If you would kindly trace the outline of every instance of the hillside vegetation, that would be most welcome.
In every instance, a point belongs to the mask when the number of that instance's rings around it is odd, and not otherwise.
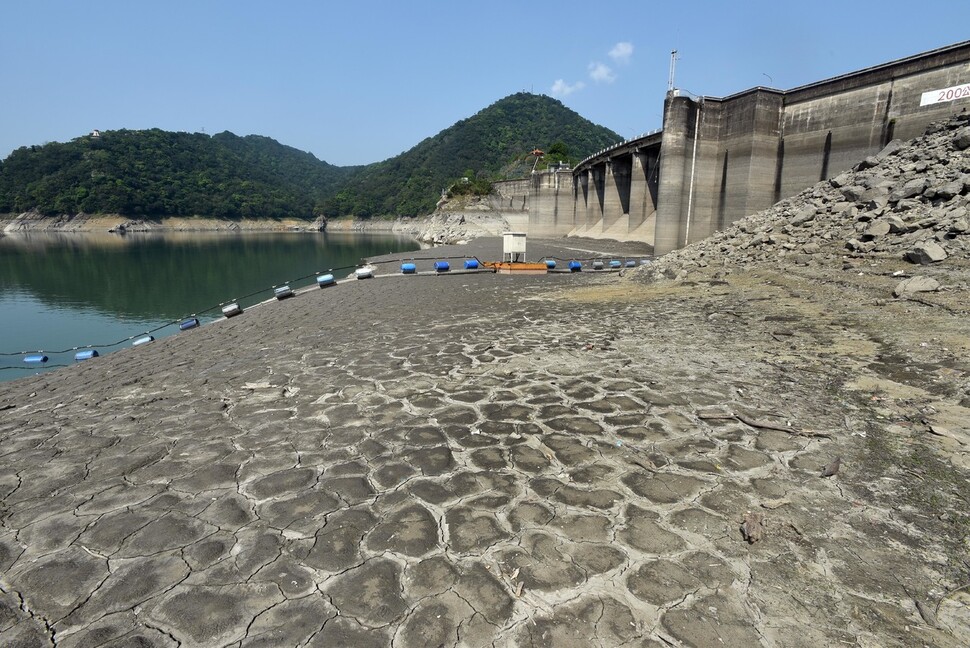
[[[585,119],[558,101],[545,96],[520,93],[505,98],[391,159],[361,168],[326,206],[327,215],[352,214],[363,217],[387,214],[412,216],[430,212],[444,189],[453,181],[472,173],[479,179],[494,180],[518,175],[531,168],[530,152],[536,148],[561,151],[560,159],[575,162],[608,145],[623,140],[618,134]]]
[[[120,214],[133,217],[200,216],[223,218],[312,218],[316,216],[414,216],[432,211],[443,189],[469,174],[476,187],[487,187],[489,182],[531,168],[530,152],[536,147],[557,152],[556,158],[571,162],[622,138],[608,129],[597,126],[549,97],[521,93],[509,96],[393,158],[367,166],[337,167],[310,154],[255,134],[243,137],[226,132],[215,135],[163,131],[158,129],[103,131],[99,136],[87,135],[65,142],[19,148],[0,164],[0,213],[38,212],[44,215],[85,214]]]
[[[222,218],[280,218],[286,216],[311,218],[315,207],[356,168],[339,168],[316,159],[313,155],[282,145],[269,138],[251,135],[243,138],[227,132],[212,136],[154,129],[106,131],[97,136],[82,136],[69,142],[19,148],[0,165],[0,213],[18,213],[32,210],[46,215],[111,213],[148,217],[200,215]]]

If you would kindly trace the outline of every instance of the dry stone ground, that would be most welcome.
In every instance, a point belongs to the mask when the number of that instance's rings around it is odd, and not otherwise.
[[[0,402],[0,644],[16,646],[570,646],[758,645],[964,646],[970,629],[965,592],[956,590],[967,581],[968,319],[917,302],[883,301],[896,281],[890,274],[846,272],[853,288],[813,276],[763,271],[646,285],[615,274],[524,277],[481,275],[376,279],[303,294],[164,341],[5,386]],[[740,524],[747,513],[760,513],[755,542],[746,541]],[[843,459],[837,475],[819,476],[837,455]]]

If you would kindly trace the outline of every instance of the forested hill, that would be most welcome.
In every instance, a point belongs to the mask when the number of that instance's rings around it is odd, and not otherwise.
[[[520,93],[501,100],[394,158],[362,167],[337,167],[269,138],[252,135],[242,137],[226,132],[212,136],[159,130],[116,130],[79,137],[68,142],[22,147],[0,163],[0,213],[35,211],[46,215],[111,213],[135,217],[196,216],[231,218],[268,218],[354,215],[362,218],[387,215],[413,216],[432,212],[443,188],[469,174],[485,182],[528,170],[533,159],[527,156],[536,147],[557,152],[553,158],[574,161],[621,139],[615,132],[593,124],[550,97]]]
[[[504,98],[469,118],[461,121],[396,157],[362,168],[327,205],[327,215],[352,214],[363,217],[386,214],[410,216],[428,213],[433,210],[442,189],[469,172],[487,180],[502,179],[529,171],[534,160],[528,154],[536,148],[546,151],[556,149],[563,161],[576,162],[605,147],[622,140],[621,136],[606,128],[594,124],[550,97],[525,93],[519,93]]]
[[[330,166],[311,155],[261,136],[240,137],[228,132],[212,136],[154,129],[106,131],[61,143],[24,147],[13,152],[0,166],[0,213],[17,213],[34,210],[47,215],[85,213],[112,213],[139,216],[197,215],[230,218],[291,216],[310,218],[326,197],[359,168]]]

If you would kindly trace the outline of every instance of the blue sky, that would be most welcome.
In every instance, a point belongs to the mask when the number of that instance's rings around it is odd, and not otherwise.
[[[723,96],[760,84],[785,89],[970,39],[970,3],[955,0],[770,2],[532,1],[461,2],[346,0],[251,2],[246,0],[134,1],[4,0],[0,12],[0,159],[19,146],[69,140],[94,130],[159,128],[177,131],[266,135],[336,165],[366,164],[392,157],[510,94],[525,91],[553,96],[586,118],[628,137],[659,127],[672,50],[677,49],[676,85],[696,94]]]

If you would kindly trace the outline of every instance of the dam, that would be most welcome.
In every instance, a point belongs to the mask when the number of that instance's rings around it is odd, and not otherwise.
[[[665,97],[662,128],[597,152],[571,169],[558,168],[533,174],[530,178],[496,183],[493,209],[528,214],[527,233],[539,236],[576,236],[647,242],[659,255],[699,240],[812,185],[835,176],[884,148],[892,139],[907,140],[921,135],[929,124],[970,108],[970,41],[966,41],[788,90],[758,86],[726,97],[695,96],[675,88]]]

